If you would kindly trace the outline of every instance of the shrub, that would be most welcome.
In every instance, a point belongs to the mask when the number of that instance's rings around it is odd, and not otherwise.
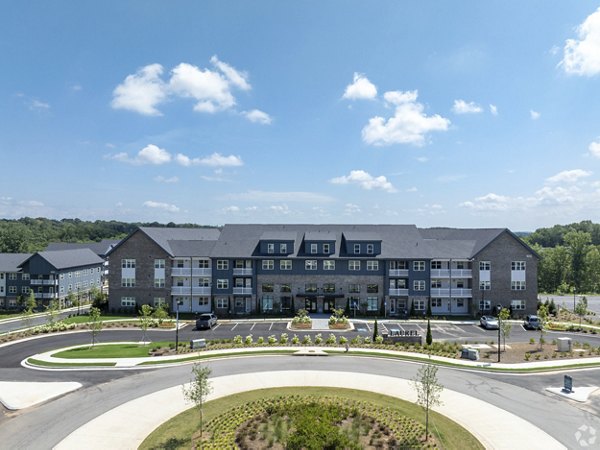
[[[316,345],[318,345],[322,344],[323,340],[321,333],[319,333],[315,336],[315,340],[314,341]]]
[[[257,344],[261,345],[264,344],[264,339],[261,335],[257,340]]]
[[[242,336],[240,335],[236,335],[233,339],[233,343],[236,345],[241,345],[242,343]]]
[[[525,359],[525,361],[529,361],[531,357],[531,353],[527,352],[526,352],[524,357]]]
[[[277,337],[276,339],[275,335],[270,335],[267,340],[269,345],[275,345],[273,344],[277,343]]]
[[[298,336],[295,333],[292,339],[292,344],[297,345],[298,345],[300,341]]]
[[[286,333],[282,333],[279,340],[280,344],[285,345],[288,343],[288,334]]]
[[[383,338],[381,335],[378,335],[375,339],[375,343],[379,344],[383,344],[384,339]]]
[[[345,336],[341,336],[339,340],[339,343],[343,345],[347,343],[348,341],[348,340]]]
[[[332,333],[331,332],[328,338],[327,337],[326,344],[329,345],[335,345],[337,341],[336,338],[336,336]]]
[[[303,339],[302,340],[302,344],[305,345],[311,345],[312,343],[310,335],[304,335]]]
[[[246,336],[245,341],[244,339],[244,344],[250,346],[248,345],[252,345],[253,341],[253,337],[251,333],[250,335]]]

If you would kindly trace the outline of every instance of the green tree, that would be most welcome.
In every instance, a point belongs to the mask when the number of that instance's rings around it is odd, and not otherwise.
[[[502,308],[498,315],[500,322],[500,327],[503,343],[504,351],[506,351],[506,338],[509,337],[512,329],[512,325],[509,321],[510,317],[510,310],[506,308]]]
[[[23,319],[23,323],[26,328],[32,327],[32,316],[37,305],[37,302],[33,290],[30,290],[29,294],[27,298],[24,303]]]
[[[153,318],[157,320],[159,324],[162,324],[164,320],[168,318],[169,316],[165,306],[163,305],[158,305],[160,306],[156,307],[152,315]]]
[[[413,385],[417,393],[417,403],[424,409],[426,418],[425,441],[429,440],[429,412],[432,407],[441,405],[440,395],[444,388],[439,382],[437,376],[438,369],[435,365],[429,364],[424,364],[418,371],[415,379],[413,379]]]
[[[575,307],[575,314],[579,316],[580,322],[579,324],[581,328],[581,326],[583,317],[587,314],[588,308],[588,303],[587,298],[584,296],[580,298]]]
[[[97,287],[95,286],[90,290],[90,295],[92,302],[92,306],[98,308],[102,311],[106,311],[108,304],[108,298],[107,294]]]
[[[100,309],[95,307],[91,307],[89,313],[89,325],[88,325],[92,335],[92,347],[94,347],[96,340],[96,338],[100,333],[103,327],[103,322],[101,319],[101,313]]]
[[[195,364],[192,368],[192,377],[188,386],[182,386],[184,397],[190,402],[194,403],[199,413],[199,437],[200,443],[199,448],[202,448],[203,436],[203,407],[207,397],[212,391],[212,387],[209,378],[211,374],[211,369],[200,364]],[[192,447],[194,447],[193,443],[192,441]]]
[[[569,252],[571,259],[572,285],[576,291],[582,293],[582,283],[584,279],[585,267],[585,257],[588,251],[591,240],[591,236],[589,233],[580,231],[571,231],[564,235],[565,244]]]
[[[432,336],[431,328],[430,324],[430,320],[428,318],[427,325],[426,343],[429,347],[431,345],[433,341]]]
[[[378,335],[379,335],[378,330],[378,324],[377,319],[375,319],[374,324],[373,333],[373,335],[372,340],[374,344]]]
[[[428,298],[427,311],[427,317],[432,317],[431,299],[432,298]]]
[[[599,248],[595,246],[591,246],[585,256],[584,266],[585,268],[583,292],[591,292],[595,293],[600,292],[600,252]]]
[[[139,311],[139,315],[138,319],[139,325],[143,333],[142,336],[142,342],[146,343],[146,337],[147,331],[152,321],[152,316],[151,318],[152,311],[152,307],[147,304],[143,304]]]
[[[47,315],[47,324],[51,326],[56,322],[57,314],[58,316],[59,305],[58,301],[54,299],[52,299],[46,307]]]
[[[540,340],[539,338],[540,347],[540,351],[543,349],[544,337],[547,325],[548,317],[548,308],[543,304],[539,306],[537,313],[539,320]]]

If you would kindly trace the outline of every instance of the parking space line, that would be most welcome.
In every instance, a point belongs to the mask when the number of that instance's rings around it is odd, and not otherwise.
[[[365,324],[369,332],[371,332],[371,329],[368,322],[365,322]]]
[[[211,332],[212,331],[216,329],[220,326],[222,325],[219,323],[218,322],[216,326],[215,324],[215,326],[211,328]]]
[[[250,330],[251,332],[253,330],[256,324],[256,322],[254,322],[251,327]]]
[[[274,322],[271,322],[269,329],[270,332],[274,324]]]
[[[416,328],[422,333],[426,332],[425,331],[420,325],[416,324],[415,323]],[[436,329],[436,330],[442,332],[442,333],[444,332],[438,329],[440,328],[439,325]]]
[[[233,327],[232,326],[231,331],[233,331],[239,324],[240,323],[235,323]]]
[[[405,330],[402,326],[401,324],[397,323],[398,324],[395,324],[403,333]]]
[[[478,325],[474,324],[471,326],[480,332],[486,334],[485,331]]]

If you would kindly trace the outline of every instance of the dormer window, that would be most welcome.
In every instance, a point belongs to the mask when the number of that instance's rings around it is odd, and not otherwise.
[[[354,254],[360,254],[361,252],[361,245],[359,244],[354,244]]]
[[[323,253],[326,254],[330,254],[330,244],[328,243],[324,243],[323,246]]]
[[[367,244],[367,254],[374,254],[374,245],[372,244]]]
[[[274,245],[273,243],[269,243],[268,245],[267,243],[267,253],[269,254],[273,254],[274,252]]]
[[[280,246],[280,253],[283,254],[287,254],[287,244],[285,243],[281,243]]]
[[[318,245],[316,243],[312,243],[310,246],[310,253],[313,254],[317,254],[318,250]]]

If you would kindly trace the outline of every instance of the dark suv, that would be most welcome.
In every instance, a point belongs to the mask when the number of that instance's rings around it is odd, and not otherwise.
[[[217,317],[215,314],[211,313],[205,313],[200,315],[198,319],[196,321],[196,328],[197,330],[204,329],[210,329],[217,324]]]
[[[527,329],[529,329],[536,330],[541,328],[541,324],[538,316],[534,315],[527,315],[524,321],[524,322],[523,326]]]

